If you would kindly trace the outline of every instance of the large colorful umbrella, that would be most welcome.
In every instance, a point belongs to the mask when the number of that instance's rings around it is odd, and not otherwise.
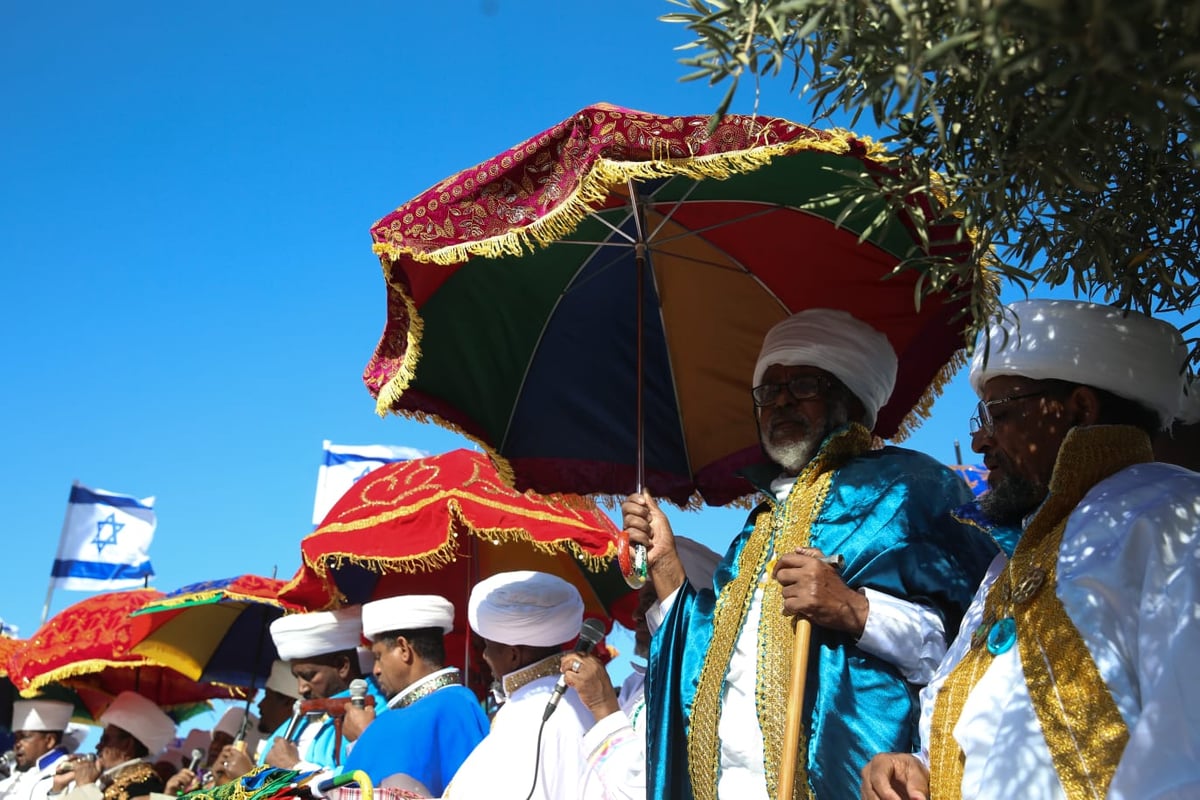
[[[927,247],[916,241],[907,214],[936,214],[932,200],[914,195],[904,214],[864,206],[842,218],[844,203],[830,197],[857,175],[888,168],[870,144],[849,134],[818,131],[777,118],[730,116],[709,133],[707,117],[667,117],[598,105],[425,192],[376,223],[371,231],[388,286],[388,317],[383,335],[363,378],[383,411],[432,418],[481,442],[519,489],[625,495],[639,483],[637,455],[644,452],[644,485],[654,494],[681,503],[725,504],[752,491],[737,471],[761,458],[748,386],[763,334],[771,325],[797,310],[820,306],[848,310],[887,335],[899,358],[899,379],[891,400],[879,413],[876,434],[897,439],[925,411],[944,379],[961,363],[965,306],[938,291],[915,303],[927,279],[921,269],[897,270],[919,258],[964,258],[971,248],[956,224],[935,225]],[[638,304],[639,274],[644,276],[644,299]]]
[[[625,584],[614,562],[617,528],[601,510],[583,498],[549,497],[517,492],[503,483],[487,456],[463,449],[440,455],[382,466],[358,481],[333,507],[317,530],[301,541],[302,567],[282,594],[283,600],[312,607],[367,600],[401,594],[439,594],[452,601],[456,610],[455,629],[447,638],[447,654],[454,666],[468,666],[466,608],[470,590],[480,579],[502,571],[530,569],[553,573],[575,584],[584,600],[585,615],[605,619],[616,618],[631,627],[636,596]]]
[[[306,610],[278,598],[285,581],[253,575],[190,584],[174,591],[134,612],[132,623],[134,645],[131,649],[133,653],[150,657],[197,681],[256,688],[264,687],[278,653],[269,634],[268,625],[286,612]]]
[[[42,625],[8,660],[9,678],[22,694],[28,697],[49,684],[60,683],[75,691],[89,709],[103,707],[108,700],[126,690],[136,691],[164,708],[192,705],[209,699],[243,697],[245,692],[231,687],[199,683],[152,659],[132,652],[131,613],[165,596],[156,590],[141,589],[97,594],[65,608]]]

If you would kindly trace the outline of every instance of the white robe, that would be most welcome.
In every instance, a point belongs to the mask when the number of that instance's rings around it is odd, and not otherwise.
[[[56,748],[45,754],[29,769],[22,772],[16,771],[7,779],[0,783],[0,800],[45,800],[52,785],[53,775],[60,761],[68,756],[64,750]]]
[[[1129,730],[1130,737],[1106,796],[1112,800],[1200,797],[1200,682],[1195,673],[1200,660],[1200,474],[1155,462],[1129,467],[1093,487],[1068,518],[1059,554],[1057,595],[1087,646]],[[1054,800],[1065,798],[1026,685],[1018,646],[992,658],[991,663],[968,697],[953,735],[966,756],[962,793],[967,800],[991,799]],[[972,633],[979,625],[987,591],[1007,563],[1003,554],[993,562],[944,661],[922,694],[921,741],[929,743],[933,704],[947,676],[969,648]]]
[[[587,756],[581,796],[587,800],[646,800],[646,752],[645,667],[635,664],[632,672],[623,684],[619,697],[619,710],[597,721],[584,737],[584,746]]]
[[[580,797],[583,765],[587,755],[583,745],[584,735],[592,722],[591,714],[572,690],[564,694],[542,732],[539,759],[537,745],[543,714],[558,679],[552,675],[534,680],[515,690],[495,715],[490,732],[459,768],[445,794],[455,800],[525,800],[534,781],[536,760],[536,787],[531,800],[571,800]]]

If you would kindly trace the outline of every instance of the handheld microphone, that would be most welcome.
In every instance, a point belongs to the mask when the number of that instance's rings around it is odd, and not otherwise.
[[[5,777],[9,776],[16,765],[16,759],[14,751],[10,750],[0,755],[0,774]]]
[[[366,681],[360,678],[356,678],[350,682],[349,686],[350,700],[350,704],[355,708],[365,708],[365,697],[367,693],[368,686]]]
[[[604,636],[604,625],[595,619],[588,619],[583,622],[577,642],[573,651],[576,654],[584,654],[591,650]],[[567,688],[565,675],[560,675],[550,699],[543,714],[543,722],[549,719],[557,707],[558,703],[565,692]]]
[[[199,765],[201,760],[205,755],[204,751],[198,748],[191,749],[191,759],[188,765],[188,770],[194,773]]]
[[[293,713],[283,737],[287,741],[294,741],[294,736],[297,734],[300,723],[304,716],[302,709],[302,701],[298,699],[294,701],[293,709]]]

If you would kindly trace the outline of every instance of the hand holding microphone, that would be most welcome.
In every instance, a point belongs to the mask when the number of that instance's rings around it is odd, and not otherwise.
[[[356,678],[349,683],[350,703],[354,708],[361,709],[365,707],[365,698],[368,688],[367,682],[361,678]]]
[[[583,622],[577,642],[572,655],[587,654],[603,637],[605,632],[603,624],[594,619],[588,619]],[[555,710],[567,688],[565,673],[559,679],[543,714],[543,721],[548,720]]]
[[[368,684],[363,678],[351,680],[349,687],[350,701],[346,709],[342,727],[342,733],[349,741],[356,741],[368,725],[374,721],[375,715],[373,701],[370,709],[367,708],[366,699]]]

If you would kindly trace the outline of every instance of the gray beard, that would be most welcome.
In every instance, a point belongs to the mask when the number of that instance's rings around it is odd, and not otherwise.
[[[1020,523],[1026,515],[1035,510],[1045,498],[1048,491],[1047,487],[1010,472],[997,485],[993,486],[979,498],[979,506],[989,520],[1000,525],[1015,525]]]
[[[812,459],[827,436],[835,430],[845,425],[850,420],[846,401],[840,397],[828,403],[824,426],[820,429],[810,428],[803,438],[782,444],[775,444],[770,441],[765,432],[759,434],[764,451],[771,460],[782,467],[788,474],[797,475]]]

